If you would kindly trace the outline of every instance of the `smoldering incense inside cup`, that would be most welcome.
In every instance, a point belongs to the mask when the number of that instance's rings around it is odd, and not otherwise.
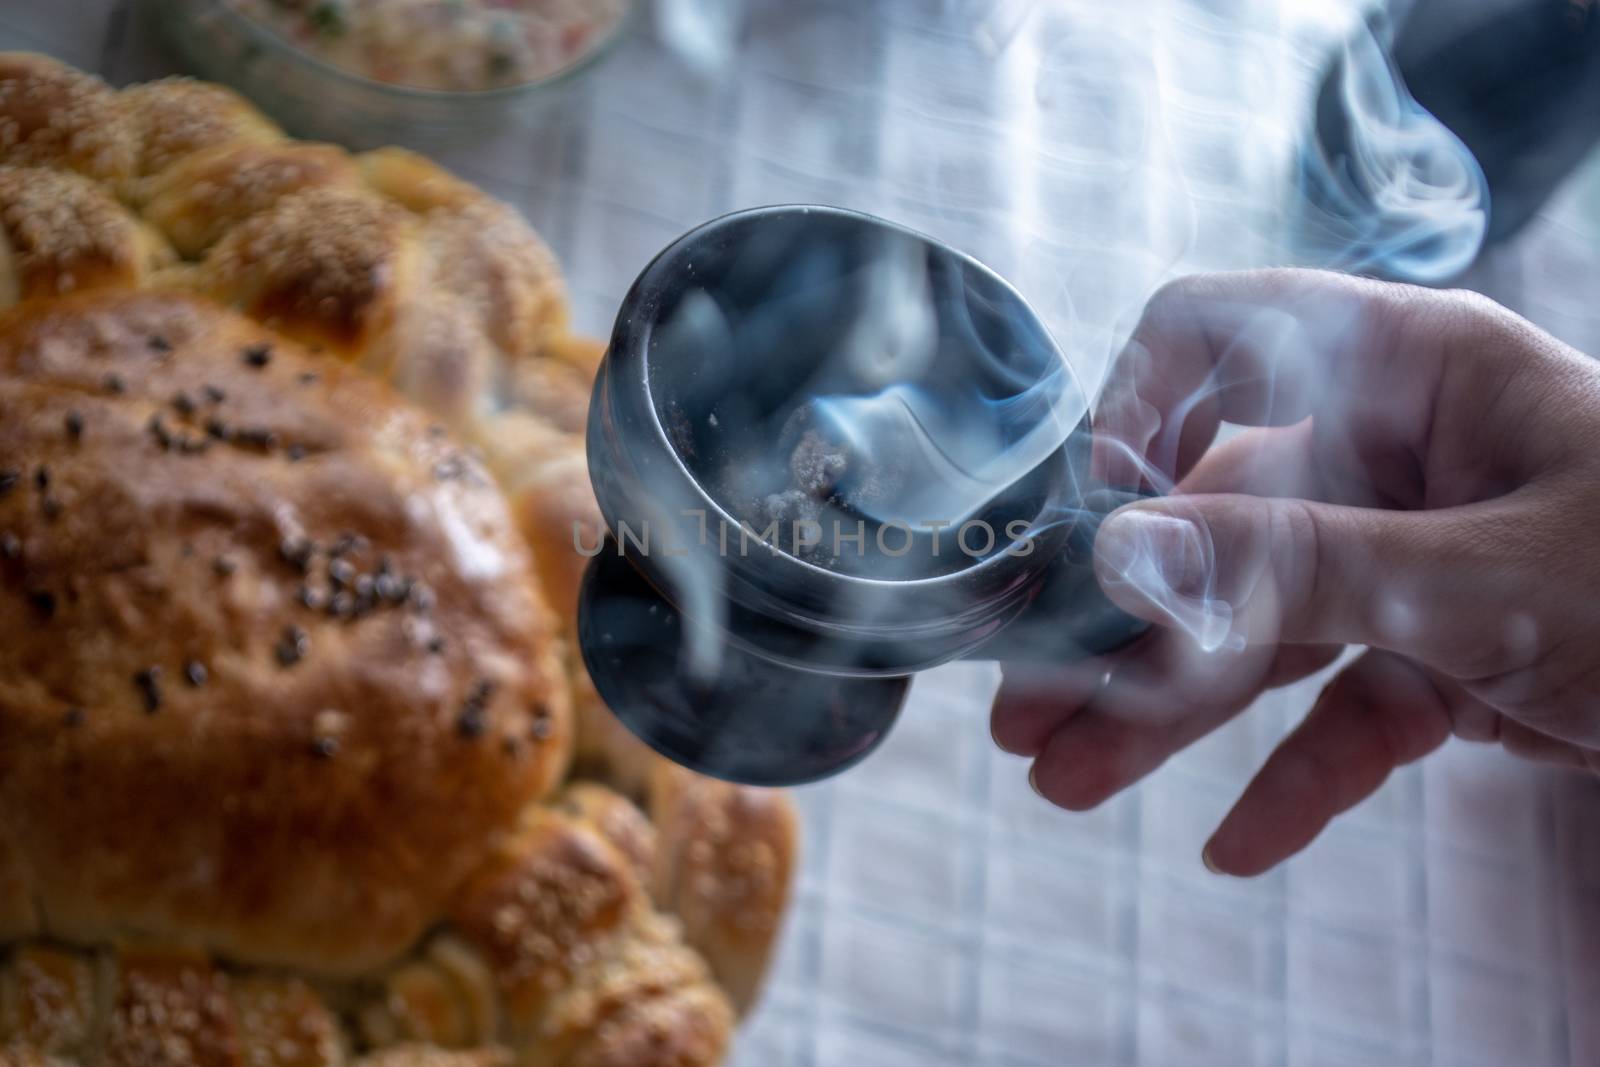
[[[793,409],[775,434],[756,434],[753,439],[772,441],[770,456],[728,455],[708,488],[739,520],[758,532],[772,530],[778,547],[813,564],[881,577],[906,577],[949,572],[1006,546],[1005,520],[995,523],[992,538],[980,529],[959,541],[957,528],[969,515],[945,516],[937,509],[957,475],[936,470],[920,454],[916,442],[928,440],[920,426],[913,433],[872,435],[880,447],[868,452],[857,434],[848,433],[814,401]],[[909,495],[908,488],[914,479],[945,478],[944,486]]]

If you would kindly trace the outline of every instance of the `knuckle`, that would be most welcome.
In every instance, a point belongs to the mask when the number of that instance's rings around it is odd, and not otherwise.
[[[1428,676],[1412,662],[1395,654],[1373,650],[1364,654],[1357,664],[1340,675],[1341,698],[1361,720],[1365,736],[1369,738],[1375,765],[1386,775],[1389,769],[1406,765],[1433,751],[1451,735],[1454,726],[1449,705]]]
[[[1433,717],[1420,714],[1394,714],[1382,709],[1373,709],[1369,714],[1382,766],[1389,768],[1404,766],[1424,756],[1436,746],[1435,735],[1441,740],[1449,733],[1449,723],[1444,720],[1435,721]]]
[[[1462,324],[1467,326],[1504,323],[1510,319],[1511,313],[1502,305],[1485,295],[1473,290],[1461,288],[1439,290],[1421,290],[1430,302],[1456,316]]]
[[[1158,287],[1148,300],[1146,306],[1146,317],[1158,319],[1188,307],[1201,287],[1205,285],[1205,275],[1191,274],[1167,280]]]
[[[1317,511],[1305,501],[1285,498],[1274,500],[1270,507],[1267,533],[1274,578],[1284,605],[1287,623],[1302,619],[1308,625],[1321,609],[1325,586],[1324,534]]]
[[[1290,806],[1306,815],[1323,813],[1338,805],[1341,788],[1341,770],[1316,748],[1308,744],[1300,743],[1280,750],[1275,760],[1277,779],[1281,788],[1293,802]]]
[[[1158,768],[1165,760],[1170,748],[1170,729],[1163,724],[1119,722],[1093,731],[1090,735],[1050,740],[1038,758],[1039,780],[1050,800],[1067,810],[1086,811],[1097,807],[1125,788]]]

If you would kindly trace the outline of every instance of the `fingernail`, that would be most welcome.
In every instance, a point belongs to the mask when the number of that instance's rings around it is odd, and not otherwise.
[[[1202,851],[1201,857],[1202,863],[1207,870],[1213,874],[1218,875],[1223,875],[1225,874],[1216,864],[1212,856],[1212,846],[1209,841]]]
[[[1027,776],[1028,783],[1035,793],[1042,798],[1046,799],[1037,781],[1037,765],[1036,763],[1030,767]]]
[[[1187,596],[1203,594],[1206,580],[1205,552],[1201,532],[1193,522],[1145,507],[1131,506],[1113,513],[1102,524],[1095,543],[1096,566],[1108,577],[1135,585],[1148,594],[1156,595],[1168,591]]]
[[[1036,757],[1039,753],[1041,743],[1037,741],[1031,743],[1009,744],[1001,739],[991,725],[991,738],[997,749],[1009,756],[1031,758]]]
[[[1007,754],[1019,756],[1027,754],[1009,746],[1002,740],[996,727],[993,716],[991,716],[990,727],[991,739],[996,748]]]

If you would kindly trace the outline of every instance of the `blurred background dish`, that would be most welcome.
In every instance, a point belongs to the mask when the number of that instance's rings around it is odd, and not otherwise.
[[[574,77],[606,54],[628,27],[637,0],[518,0],[510,5],[476,0],[312,0],[284,4],[274,0],[140,0],[141,15],[190,72],[237,88],[294,134],[363,147],[394,142],[426,146],[491,134],[527,110],[548,107]]]
[[[344,70],[378,81],[416,88],[456,91],[480,91],[539,82],[581,61],[613,32],[630,5],[624,0],[220,0],[225,5],[270,28],[296,46]]]

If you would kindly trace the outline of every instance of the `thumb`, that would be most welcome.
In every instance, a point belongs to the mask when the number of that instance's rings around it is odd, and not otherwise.
[[[1427,660],[1483,648],[1479,632],[1494,603],[1485,584],[1505,581],[1507,560],[1518,554],[1495,550],[1491,523],[1463,508],[1423,512],[1386,511],[1283,498],[1184,494],[1133,504],[1114,512],[1101,526],[1095,544],[1095,572],[1107,594],[1123,610],[1150,621],[1187,630],[1203,647],[1280,642],[1372,645]]]

